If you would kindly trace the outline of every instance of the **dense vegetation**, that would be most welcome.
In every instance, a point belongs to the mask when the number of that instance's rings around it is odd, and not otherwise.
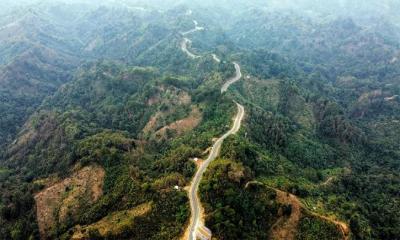
[[[93,203],[85,195],[77,199],[76,209],[63,220],[57,218],[46,237],[50,239],[69,239],[83,226],[90,226],[113,214],[147,204],[152,210],[142,215],[117,221],[129,224],[117,232],[100,233],[99,229],[87,232],[91,239],[179,239],[188,223],[190,212],[187,195],[183,188],[189,184],[196,168],[191,158],[205,158],[213,139],[228,130],[235,111],[233,100],[245,105],[246,115],[241,131],[225,141],[219,158],[211,164],[201,183],[200,194],[206,213],[206,224],[217,239],[267,239],[278,220],[290,218],[294,205],[281,203],[276,188],[294,195],[301,201],[301,217],[296,228],[296,239],[342,239],[333,219],[349,225],[352,239],[400,239],[400,233],[400,149],[399,135],[400,119],[400,40],[397,22],[399,15],[366,1],[358,9],[333,1],[321,7],[312,0],[298,1],[297,9],[286,10],[287,4],[272,1],[264,8],[264,1],[204,1],[194,1],[177,7],[175,2],[154,0],[144,3],[137,1],[84,4],[79,2],[64,4],[44,3],[14,10],[10,7],[0,10],[0,218],[0,239],[39,239],[39,232],[35,196],[53,184],[69,177],[86,166],[100,166],[105,172],[101,196]],[[180,50],[181,32],[193,28],[194,18],[206,29],[189,35],[193,42],[191,49],[203,57],[192,60]],[[231,61],[239,61],[244,77],[225,94],[220,95],[220,85],[235,72]],[[383,1],[395,11],[400,6],[392,1]],[[210,56],[214,52],[223,60],[219,64]],[[365,10],[372,19],[359,17]],[[375,16],[384,16],[384,20],[376,21]],[[67,195],[76,189],[66,189]]]
[[[206,211],[211,213],[207,216],[206,225],[212,227],[212,233],[222,239],[259,239],[268,237],[268,233],[265,229],[269,229],[276,220],[279,206],[275,201],[276,195],[275,191],[268,189],[262,186],[247,184],[251,177],[251,172],[239,163],[221,159],[213,162],[203,181],[205,182],[201,187],[203,199],[207,202]]]

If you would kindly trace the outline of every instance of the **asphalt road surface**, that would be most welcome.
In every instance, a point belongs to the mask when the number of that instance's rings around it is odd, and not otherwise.
[[[230,79],[223,85],[221,89],[221,93],[223,93],[227,91],[230,86],[231,85],[236,82],[240,80],[242,77],[241,69],[239,64],[235,62],[234,63],[236,71],[236,72],[235,76]]]
[[[191,214],[191,222],[189,236],[189,240],[196,240],[196,235],[198,228],[202,226],[201,219],[201,204],[200,200],[198,196],[198,189],[203,175],[210,163],[217,158],[224,140],[231,135],[237,133],[240,129],[242,120],[243,120],[245,112],[243,106],[237,103],[236,103],[238,108],[238,112],[235,118],[234,123],[232,128],[215,142],[207,159],[202,163],[200,167],[197,171],[190,186],[189,195],[192,216]]]
[[[182,40],[181,47],[182,51],[186,53],[189,57],[193,59],[199,58],[201,57],[192,53],[188,50],[188,44],[192,43],[190,42],[192,41],[187,38],[185,38]]]

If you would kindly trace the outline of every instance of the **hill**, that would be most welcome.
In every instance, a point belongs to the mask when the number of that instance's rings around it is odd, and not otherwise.
[[[6,11],[0,23],[0,215],[0,239],[182,239],[190,222],[191,211],[186,190],[199,164],[207,157],[214,140],[228,131],[236,110],[233,100],[245,106],[245,116],[240,132],[225,139],[217,159],[210,164],[201,181],[199,195],[204,206],[204,221],[216,239],[398,239],[400,235],[400,208],[398,199],[400,144],[398,140],[400,111],[399,64],[400,42],[394,13],[385,8],[374,9],[374,4],[368,0],[359,11],[348,9],[338,0],[321,7],[313,1],[298,1],[301,10],[295,10],[287,1],[265,5],[261,1],[240,1],[235,5],[227,1],[150,1],[109,1],[93,4],[87,2],[43,3]],[[239,63],[244,76],[221,94],[221,86],[236,73],[232,62]],[[375,23],[359,14],[365,11],[385,18]],[[185,50],[199,57],[191,58],[181,48],[185,37],[191,42]],[[383,1],[393,9],[397,6],[393,1]]]

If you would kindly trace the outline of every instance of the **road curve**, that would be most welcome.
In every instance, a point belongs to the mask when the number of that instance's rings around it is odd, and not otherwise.
[[[198,22],[195,20],[193,20],[194,25],[195,23],[195,28],[192,29],[186,32],[184,32],[180,33],[184,36],[198,31],[202,31],[206,29],[204,27],[200,27],[198,26]]]
[[[187,38],[184,38],[181,43],[181,47],[182,51],[188,55],[189,57],[193,59],[199,58],[201,57],[192,53],[188,50],[188,44],[192,43],[190,42],[192,41]]]
[[[232,84],[238,81],[242,78],[242,75],[240,65],[238,63],[234,62],[236,72],[235,76],[230,79],[223,85],[221,89],[221,93],[225,93]]]
[[[188,227],[189,240],[196,240],[198,231],[199,233],[206,228],[210,234],[212,233],[205,226],[202,217],[202,207],[201,202],[198,195],[198,191],[199,187],[202,177],[210,163],[215,160],[219,153],[224,140],[231,135],[237,133],[241,127],[241,123],[244,117],[245,113],[244,107],[238,103],[236,103],[238,110],[238,112],[234,120],[234,123],[231,129],[216,141],[212,147],[209,155],[207,159],[201,164],[196,173],[191,183],[189,191],[189,196],[191,211],[191,216],[189,228]],[[232,84],[240,80],[242,76],[240,65],[238,63],[234,62],[236,72],[234,77],[230,78],[223,85],[221,89],[221,93],[226,92],[230,86]],[[193,59],[200,58],[201,56],[193,54],[188,50],[188,46],[191,42],[191,40],[187,38],[183,38],[181,43],[181,47],[182,51],[186,53],[189,57]],[[187,32],[182,33],[182,36],[198,31],[204,30],[204,28],[198,26],[197,21],[193,21],[195,25],[194,29]],[[213,59],[218,63],[222,61],[214,54],[212,54]]]
[[[198,189],[203,175],[210,163],[215,160],[219,153],[223,142],[226,138],[233,134],[236,134],[239,130],[241,126],[241,123],[243,119],[245,114],[244,107],[238,103],[237,103],[238,112],[235,118],[234,123],[232,128],[215,142],[208,157],[201,165],[197,171],[192,181],[189,192],[189,196],[191,209],[191,224],[189,228],[189,240],[196,240],[196,234],[199,227],[205,226],[201,219],[201,211],[202,209],[200,200],[198,194]]]

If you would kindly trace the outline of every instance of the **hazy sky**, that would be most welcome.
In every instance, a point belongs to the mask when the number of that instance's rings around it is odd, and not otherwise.
[[[219,7],[230,8],[236,11],[245,10],[250,7],[255,7],[273,11],[277,10],[281,11],[289,9],[300,12],[321,14],[342,15],[347,15],[355,17],[384,16],[394,21],[400,22],[400,0],[0,0],[2,4],[0,11],[5,11],[18,5],[32,5],[39,2],[43,4],[46,2],[53,3],[57,2],[76,3],[84,3],[94,5],[99,5],[103,4],[112,5],[118,5],[122,4],[134,7],[135,6],[155,8],[170,8],[179,5],[185,5],[194,8],[197,6],[208,7]]]

